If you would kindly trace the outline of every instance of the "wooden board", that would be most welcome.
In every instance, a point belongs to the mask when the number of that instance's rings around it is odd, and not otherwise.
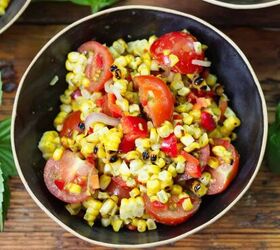
[[[219,7],[215,7],[198,0],[180,1],[174,1],[160,0],[156,1],[140,0],[126,0],[120,4],[148,4],[159,5],[183,10],[201,17],[218,26],[237,43],[247,56],[256,72],[262,86],[268,106],[269,120],[273,120],[275,106],[280,99],[280,6],[264,10],[252,11],[240,11],[226,10]],[[173,245],[164,246],[156,249],[280,249],[280,177],[269,173],[264,162],[260,172],[249,191],[245,195],[238,204],[221,219],[202,231]],[[0,249],[106,249],[88,244],[66,232],[44,214],[31,199],[18,178],[13,178],[10,183],[12,193],[11,206],[5,226],[5,232],[0,234]],[[76,7],[72,4],[38,3],[33,3],[18,23],[0,36],[0,59],[10,60],[14,63],[17,74],[17,83],[32,59],[42,46],[49,39],[67,24],[89,13],[88,9],[83,7]],[[11,94],[4,94],[3,104],[0,108],[0,119],[10,115],[15,92]],[[67,13],[73,13],[73,15],[61,15],[62,8]]]

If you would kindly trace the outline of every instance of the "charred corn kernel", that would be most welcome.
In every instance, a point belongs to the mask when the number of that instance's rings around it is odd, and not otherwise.
[[[101,222],[102,226],[107,227],[111,224],[110,218],[101,218]]]
[[[138,197],[136,196],[140,195],[140,190],[136,187],[134,188],[129,192],[131,198],[132,197]]]
[[[208,190],[206,186],[202,183],[198,181],[194,181],[192,184],[191,189],[198,197],[200,197],[204,196],[207,192]]]
[[[100,210],[100,214],[101,212],[102,217],[107,216],[112,210],[116,204],[112,199],[107,199],[103,204]]]
[[[208,172],[203,172],[200,178],[199,177],[199,181],[205,185],[206,186],[208,186],[210,182],[211,178],[211,174]]]
[[[217,76],[212,74],[208,74],[207,79],[206,77],[206,82],[208,86],[212,87],[216,84],[217,80]]]
[[[170,166],[169,164],[167,171],[171,173],[171,174],[174,179],[177,175],[176,167],[172,164]]]
[[[229,151],[227,151],[225,147],[221,146],[215,146],[212,148],[212,152],[213,152],[215,156],[222,158],[225,162],[229,164],[231,161],[232,157],[232,153]]]
[[[56,161],[60,160],[63,154],[64,150],[64,148],[62,147],[60,147],[56,149],[53,154],[53,159]]]
[[[192,143],[184,148],[185,151],[189,153],[190,152],[194,151],[195,149],[199,149],[200,147],[199,143],[195,142]]]
[[[106,189],[109,185],[111,181],[111,177],[107,175],[103,174],[105,175],[101,175],[100,178],[100,189],[102,190],[106,190]]]
[[[137,176],[138,171],[144,166],[144,162],[138,159],[134,159],[136,160],[132,160],[130,163],[130,170],[131,174],[135,176],[136,174]]]
[[[199,110],[192,110],[188,113],[192,116],[193,116],[194,120],[197,121],[200,119],[201,115],[201,111]]]
[[[190,89],[186,87],[182,87],[184,88],[179,89],[177,93],[179,94],[177,95],[184,96],[185,96],[189,94],[190,93]]]
[[[99,190],[97,198],[101,200],[104,200],[110,198],[110,195],[106,192],[100,192]]]
[[[171,190],[171,194],[176,195],[180,195],[183,191],[183,190],[182,186],[176,184],[172,186]]]
[[[158,192],[157,195],[159,201],[164,204],[168,202],[169,198],[168,195],[165,190],[162,190]]]
[[[185,211],[189,211],[193,209],[193,205],[191,199],[190,198],[186,198],[186,200],[185,198],[182,204],[182,206]]]
[[[123,161],[120,166],[119,168],[119,172],[122,177],[126,176],[130,176],[131,172],[130,174],[130,170],[125,162],[126,161]]]
[[[179,174],[181,174],[185,172],[185,163],[179,162],[176,164],[176,172]]]
[[[199,144],[201,148],[206,146],[209,142],[209,139],[207,133],[203,133],[201,137],[199,139]]]
[[[140,108],[138,104],[133,104],[129,106],[129,113],[138,115],[139,113],[140,115]]]
[[[241,125],[239,124],[241,123],[239,119],[235,116],[230,116],[232,117],[228,117],[223,123],[223,125],[227,130],[231,131],[235,128]]]
[[[180,138],[180,140],[185,146],[189,146],[195,141],[193,137],[189,134],[185,134],[184,136]]]
[[[46,132],[45,132],[41,138],[41,139],[38,146],[43,155],[44,159],[48,159],[53,156],[54,153],[56,149],[61,147],[60,137],[56,131],[48,131]]]
[[[215,157],[213,157],[211,156],[208,161],[207,164],[208,165],[212,168],[214,169],[218,167],[220,165],[219,160]]]
[[[70,204],[67,204],[65,207],[70,214],[72,215],[76,215],[80,212],[81,208],[81,204],[79,203],[74,203]]]
[[[161,188],[161,184],[159,180],[158,179],[154,179],[152,180],[148,180],[147,185],[147,195],[150,196],[157,194],[160,190]]]
[[[123,221],[120,219],[115,219],[113,220],[112,220],[111,224],[114,231],[117,232],[120,230],[123,224]]]
[[[192,116],[187,113],[183,113],[183,120],[184,124],[189,125],[191,125],[194,119],[193,116]]]
[[[68,193],[75,194],[80,194],[82,190],[81,186],[77,184],[73,183],[69,183],[64,187],[70,192]]]
[[[148,230],[155,230],[157,227],[155,221],[152,219],[147,219],[146,223],[147,225]]]
[[[138,221],[137,226],[137,231],[140,232],[145,232],[146,230],[147,225],[146,224],[145,220],[142,220],[142,219]]]
[[[158,158],[155,163],[155,164],[161,168],[163,168],[164,167],[166,163],[164,159],[162,158]]]
[[[131,161],[130,164],[134,161],[131,160],[139,159],[141,156],[140,152],[139,152],[135,150],[134,151],[130,151],[124,155],[124,158],[129,161]],[[136,164],[137,162],[141,164],[142,162],[143,161],[139,160],[134,163],[132,164]]]
[[[163,124],[163,125],[158,128],[157,127],[157,131],[158,135],[162,138],[165,138],[169,136],[173,131],[173,127],[171,123],[169,121],[165,121]]]
[[[182,131],[184,131],[184,128],[180,125],[176,125],[174,129],[174,134],[177,138],[181,138],[183,135]]]

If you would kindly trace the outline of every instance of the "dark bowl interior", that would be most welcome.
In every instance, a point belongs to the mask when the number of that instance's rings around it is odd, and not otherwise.
[[[135,9],[123,9],[103,14],[87,20],[71,28],[61,35],[44,50],[30,69],[23,82],[16,109],[16,114],[14,136],[15,149],[22,173],[34,195],[53,215],[66,225],[83,236],[96,241],[113,244],[141,244],[167,240],[190,231],[209,221],[220,213],[233,202],[246,186],[256,169],[262,145],[264,121],[261,98],[250,70],[235,48],[220,35],[209,27],[189,17],[161,11],[137,8]],[[187,29],[203,43],[209,46],[207,55],[212,62],[212,71],[217,73],[220,82],[224,84],[230,100],[230,104],[237,113],[243,123],[237,133],[239,138],[235,144],[241,155],[240,170],[237,177],[229,188],[222,194],[205,198],[199,211],[190,220],[183,224],[175,227],[159,226],[157,230],[139,234],[131,231],[123,231],[115,234],[110,228],[106,228],[96,225],[91,229],[82,219],[70,216],[64,208],[64,204],[52,196],[45,187],[43,180],[43,170],[45,162],[37,146],[44,131],[53,129],[52,122],[59,110],[59,97],[66,87],[64,62],[69,51],[76,50],[83,42],[93,39],[103,43],[111,44],[115,40],[121,37],[127,40],[146,38],[153,34],[159,35],[172,31]],[[59,82],[54,86],[49,86],[50,81],[56,74],[59,78]]]
[[[0,16],[0,30],[5,27],[5,26],[11,22],[11,21],[23,7],[27,1],[28,0],[12,0],[9,5],[6,11],[5,16],[4,14],[1,18]]]

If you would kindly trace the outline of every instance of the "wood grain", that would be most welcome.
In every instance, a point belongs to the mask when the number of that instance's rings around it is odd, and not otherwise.
[[[180,241],[175,244],[161,247],[154,249],[174,249],[178,250],[189,249],[225,250],[234,249],[280,249],[280,176],[275,176],[268,171],[264,162],[260,171],[251,188],[238,203],[222,218],[204,230],[186,239]],[[120,4],[144,4],[159,5],[179,9],[204,18],[218,26],[238,44],[250,61],[260,81],[268,106],[269,121],[273,120],[276,104],[280,99],[280,28],[280,17],[279,12],[280,6],[263,10],[249,12],[245,11],[238,12],[215,7],[198,0],[178,1],[159,0],[155,1],[141,0],[125,0]],[[13,178],[10,182],[11,192],[11,205],[5,227],[5,232],[0,234],[0,249],[77,249],[81,250],[88,249],[104,250],[105,248],[90,245],[66,232],[43,213],[31,199],[18,178]],[[83,7],[74,8],[73,4],[33,3],[18,23],[11,28],[0,37],[0,58],[12,61],[16,68],[18,82],[31,60],[39,50],[50,38],[67,24],[90,13],[88,9]],[[4,94],[3,104],[0,108],[0,119],[11,114],[14,95],[14,94]],[[72,15],[61,15],[61,8]]]

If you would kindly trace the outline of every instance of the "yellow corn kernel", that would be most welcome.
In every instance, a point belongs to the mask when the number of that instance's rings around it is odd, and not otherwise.
[[[107,175],[103,174],[105,175],[101,175],[100,178],[100,189],[102,190],[106,190],[106,189],[109,185],[111,181],[111,177]]]
[[[70,192],[68,193],[75,194],[80,194],[82,190],[81,186],[77,184],[73,183],[69,183],[64,187]]]
[[[207,79],[206,77],[206,82],[208,86],[212,87],[216,84],[217,80],[217,76],[212,74],[208,74]]]
[[[162,158],[158,158],[155,163],[155,164],[161,168],[163,168],[164,167],[166,163],[164,159]]]
[[[135,140],[135,144],[137,148],[138,149],[149,149],[151,145],[150,140],[147,138],[139,138]],[[143,150],[139,151],[141,152]]]
[[[177,175],[177,172],[175,167],[172,163],[170,166],[169,164],[167,171],[171,173],[171,174],[174,179]]]
[[[180,194],[179,194],[178,198],[180,199],[189,198],[189,195],[187,193],[183,192]]]
[[[176,172],[179,174],[181,174],[185,172],[185,163],[183,162],[178,162],[176,165]]]
[[[227,151],[225,147],[218,145],[219,146],[215,146],[212,148],[212,152],[213,152],[215,156],[222,158],[225,162],[229,164],[231,161],[232,157],[232,153],[229,151]]]
[[[114,231],[117,232],[120,230],[123,224],[123,221],[120,219],[115,219],[113,220],[112,220],[111,224]]]
[[[159,201],[164,204],[168,202],[169,198],[168,195],[165,190],[162,190],[158,192],[157,195]]]
[[[204,184],[198,181],[194,181],[192,184],[191,189],[198,197],[202,197],[203,196],[207,193],[208,189]]]
[[[195,142],[194,142],[188,146],[184,148],[185,151],[189,153],[195,150],[195,149],[199,149],[200,147],[199,143]]]
[[[152,195],[154,196],[150,196],[149,198],[151,202],[155,201],[159,201],[158,197],[156,196],[158,195]]]
[[[235,128],[239,126],[240,126],[241,123],[239,119],[235,116],[231,116],[229,117],[223,122],[223,126],[228,130],[232,131]]]
[[[116,203],[118,203],[119,198],[117,197],[119,196],[113,195],[112,194],[111,199]]]
[[[153,165],[147,165],[148,167],[147,172],[150,174],[158,174],[159,173],[161,168],[159,166],[155,165],[151,164]]]
[[[63,154],[64,150],[64,148],[62,147],[60,147],[56,149],[53,154],[53,159],[56,161],[60,160]]]
[[[160,142],[159,141],[159,136],[156,129],[155,128],[151,128],[150,131],[150,138],[151,142],[156,143]]]
[[[87,77],[83,77],[82,79],[82,83],[81,81],[83,87],[87,88],[88,87],[90,86],[90,81]]]
[[[211,174],[208,172],[203,172],[200,178],[199,177],[199,181],[205,185],[206,186],[208,186],[210,182],[211,178]]]
[[[183,88],[184,86],[184,84],[182,80],[181,79],[179,80],[173,80],[170,85],[171,90],[176,91]]]
[[[171,190],[171,194],[176,195],[180,195],[183,191],[183,190],[182,186],[176,184],[172,186]]]
[[[189,146],[195,141],[193,137],[189,134],[185,134],[184,136],[180,138],[180,140],[185,146]]]
[[[201,148],[206,146],[209,142],[209,139],[207,133],[203,133],[201,137],[199,139],[199,144]]]
[[[79,203],[74,203],[70,204],[67,204],[65,207],[70,214],[72,215],[76,215],[80,212],[81,208],[81,204]]]
[[[150,177],[147,171],[145,170],[140,170],[138,173],[138,180],[142,183],[147,183],[147,181],[148,181]]]
[[[129,106],[129,113],[136,115],[136,116],[140,114],[140,108],[138,104],[133,104]]]
[[[199,110],[192,110],[189,112],[189,116],[190,114],[194,119],[196,121],[200,120],[201,115],[201,111]]]
[[[158,179],[154,179],[152,180],[148,180],[147,185],[147,195],[150,196],[157,194],[160,190],[161,188],[161,184],[159,180]]]
[[[68,54],[67,59],[68,59],[70,63],[75,63],[79,61],[80,56],[79,52],[71,52],[69,53]]]
[[[136,196],[140,195],[140,190],[136,187],[134,188],[129,192],[131,198],[132,197],[138,197]]]
[[[184,131],[184,128],[180,125],[176,125],[174,129],[174,134],[177,138],[181,138],[183,135],[182,131]]]
[[[179,59],[176,55],[172,54],[171,54],[167,57],[169,57],[170,65],[170,67],[172,67],[176,65],[179,61]]]
[[[98,192],[97,198],[100,200],[105,200],[110,198],[110,196],[107,192],[103,192],[99,191]]]
[[[109,214],[112,210],[116,204],[112,199],[107,199],[103,204],[100,210],[100,212],[103,217]]]
[[[157,227],[155,221],[152,219],[148,218],[146,222],[148,230],[155,230]]]
[[[177,93],[179,94],[177,95],[184,96],[185,96],[189,94],[190,93],[190,89],[188,87],[184,87],[180,89],[179,89]]]
[[[183,113],[183,120],[184,124],[189,125],[191,125],[192,124],[194,119],[193,116],[192,116],[187,113]]]
[[[185,198],[182,204],[182,206],[185,211],[189,211],[193,209],[193,205],[190,198],[186,198],[186,200]]]
[[[215,157],[213,157],[211,156],[208,161],[207,164],[208,165],[212,168],[214,169],[218,167],[220,165],[219,160]]]
[[[145,63],[141,63],[143,64],[140,64],[137,70],[140,74],[141,75],[150,75],[150,70],[149,66]]]
[[[150,67],[151,71],[159,71],[159,65],[157,61],[155,60],[151,60],[151,64]]]
[[[136,160],[134,159],[139,159],[141,156],[140,152],[139,152],[135,150],[134,151],[130,151],[124,155],[124,158],[129,161]]]
[[[146,230],[146,225],[147,227],[145,220],[139,220],[137,224],[137,231],[140,232],[145,232]]]
[[[108,227],[111,223],[110,218],[101,218],[101,223],[103,227]]]
[[[120,56],[115,59],[113,64],[118,66],[119,67],[123,67],[127,66],[128,63],[126,57],[124,56]]]
[[[163,125],[158,128],[157,127],[157,131],[158,135],[162,138],[165,138],[169,136],[173,131],[173,126],[169,121],[165,121],[163,124]]]

